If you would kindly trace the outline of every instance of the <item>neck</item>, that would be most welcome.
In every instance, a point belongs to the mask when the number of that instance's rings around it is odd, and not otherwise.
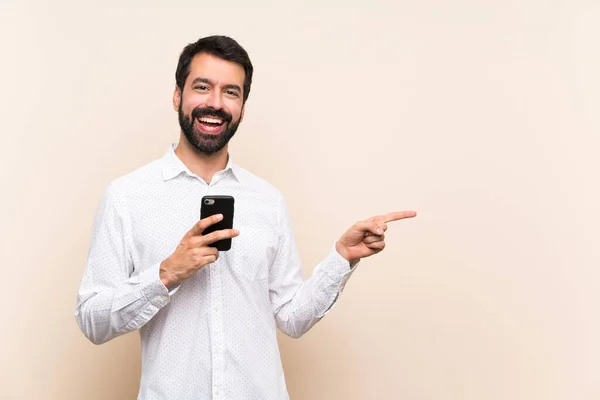
[[[228,160],[228,145],[218,152],[212,155],[208,155],[201,152],[189,143],[183,134],[181,134],[178,146],[174,151],[177,156],[191,172],[202,178],[206,183],[210,183],[214,174],[226,167]]]

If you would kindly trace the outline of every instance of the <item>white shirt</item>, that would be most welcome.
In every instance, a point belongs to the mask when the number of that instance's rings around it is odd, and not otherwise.
[[[174,152],[173,144],[162,158],[111,182],[105,191],[94,221],[88,258],[78,294],[75,316],[80,329],[96,345],[139,328],[142,347],[142,374],[138,399],[149,400],[221,399],[248,400],[289,399],[287,392],[276,336],[276,327],[294,339],[305,333],[327,313],[337,300],[354,268],[332,248],[329,254],[315,269],[310,279],[304,280],[285,201],[276,188],[229,161],[225,169],[216,173],[209,184],[188,170]],[[185,234],[200,218],[200,200],[206,194],[232,195],[235,199],[234,226],[241,234],[233,239],[231,251],[221,252],[217,261],[202,268],[193,276],[169,292],[159,278],[159,264],[171,255]]]

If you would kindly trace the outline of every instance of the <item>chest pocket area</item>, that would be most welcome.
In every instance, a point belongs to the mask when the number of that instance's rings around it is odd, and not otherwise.
[[[232,269],[234,274],[238,276],[251,281],[264,280],[268,278],[269,268],[277,252],[278,246],[278,238],[275,232],[266,229],[243,226],[239,226],[240,236],[233,238],[231,250],[227,252],[228,262]]]

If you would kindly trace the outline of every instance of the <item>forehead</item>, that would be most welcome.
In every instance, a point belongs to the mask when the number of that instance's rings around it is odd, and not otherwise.
[[[198,77],[208,79],[214,82],[218,85],[237,85],[242,87],[245,77],[245,73],[243,67],[239,64],[221,59],[217,57],[203,53],[195,56],[190,64],[190,72],[185,83],[188,84]]]

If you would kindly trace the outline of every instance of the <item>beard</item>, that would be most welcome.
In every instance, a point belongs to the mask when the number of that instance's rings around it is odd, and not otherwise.
[[[224,148],[235,134],[239,126],[240,120],[232,121],[232,115],[222,109],[216,110],[211,107],[198,107],[194,109],[189,117],[183,114],[182,106],[180,103],[178,114],[180,127],[188,142],[199,151],[207,155],[215,154]],[[216,117],[222,119],[225,126],[224,130],[218,134],[206,134],[201,132],[196,126],[195,121],[202,117]]]

